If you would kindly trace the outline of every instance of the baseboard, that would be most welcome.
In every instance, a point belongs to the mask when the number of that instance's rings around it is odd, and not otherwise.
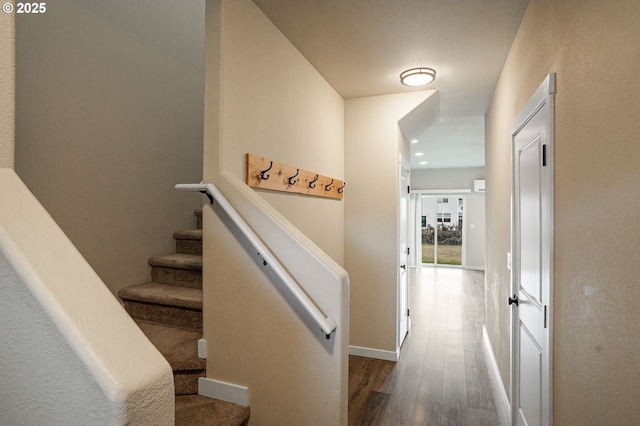
[[[385,360],[392,361],[397,361],[399,358],[399,351],[389,351],[349,345],[349,354],[352,355],[365,357]]]
[[[483,326],[483,346],[488,372],[491,378],[494,396],[500,420],[501,426],[506,426],[511,425],[511,406],[508,395],[504,386],[491,344],[485,326]]]
[[[198,383],[198,391],[199,395],[224,401],[248,407],[249,403],[248,387],[237,385],[208,378],[200,377]]]

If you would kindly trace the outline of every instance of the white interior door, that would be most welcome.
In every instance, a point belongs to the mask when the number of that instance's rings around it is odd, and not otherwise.
[[[409,231],[408,223],[409,221],[410,193],[410,174],[408,166],[401,161],[399,166],[400,180],[399,178],[400,185],[399,192],[400,196],[399,205],[399,258],[398,291],[398,347],[401,346],[410,327],[409,306]]]
[[[513,154],[512,283],[512,295],[507,299],[512,308],[512,419],[514,425],[551,425],[551,338],[550,325],[552,257],[552,142],[553,128],[552,81],[545,82],[516,121],[512,135]]]

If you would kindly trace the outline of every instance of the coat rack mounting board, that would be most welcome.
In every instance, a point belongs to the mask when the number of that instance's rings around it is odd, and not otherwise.
[[[336,179],[264,158],[247,152],[246,157],[246,184],[252,187],[294,193],[339,199],[343,198],[345,183],[341,180]]]

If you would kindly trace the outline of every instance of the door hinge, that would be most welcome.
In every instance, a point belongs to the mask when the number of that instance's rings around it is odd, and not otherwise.
[[[411,194],[410,193],[410,186],[407,186],[407,193]]]
[[[407,316],[410,316],[410,309],[407,309]]]
[[[544,144],[542,146],[542,167],[547,166],[547,146],[548,145]]]
[[[547,305],[545,305],[544,308],[544,327],[546,330],[547,326]]]
[[[410,255],[410,247],[407,247],[407,255]]]

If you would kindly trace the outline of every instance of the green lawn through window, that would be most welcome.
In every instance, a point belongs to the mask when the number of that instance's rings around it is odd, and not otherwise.
[[[438,264],[449,265],[462,265],[462,245],[444,245],[440,244],[438,247]],[[434,264],[434,244],[422,244],[422,263],[427,263]]]

